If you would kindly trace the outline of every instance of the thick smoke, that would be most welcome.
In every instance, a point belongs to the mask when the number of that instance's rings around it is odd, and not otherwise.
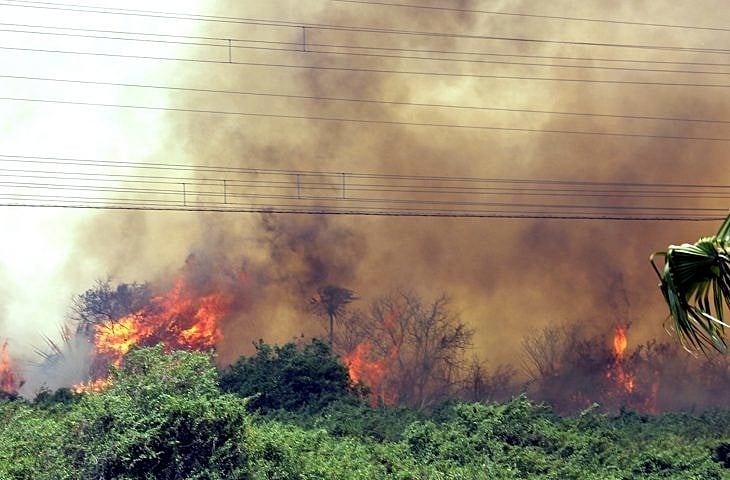
[[[76,238],[79,255],[94,258],[120,281],[162,280],[176,270],[191,251],[222,256],[237,265],[244,264],[251,281],[251,308],[226,326],[220,357],[229,360],[249,351],[253,340],[284,341],[299,335],[323,335],[322,327],[305,309],[308,297],[325,283],[354,289],[363,299],[373,298],[401,285],[434,296],[446,291],[475,331],[475,352],[490,363],[521,363],[523,337],[543,327],[577,321],[586,326],[586,335],[609,334],[617,323],[631,323],[631,345],[653,338],[667,339],[661,325],[666,313],[647,258],[652,251],[714,232],[715,223],[627,222],[593,220],[443,219],[235,214],[142,213],[100,212]],[[252,168],[617,182],[727,184],[730,176],[722,142],[624,136],[566,134],[266,118],[170,114],[159,154],[153,161]],[[236,50],[240,61],[449,73],[454,75],[426,75],[234,65],[181,66],[167,79],[207,88],[314,96],[543,110],[684,118],[727,118],[729,99],[714,88],[641,85],[621,82],[696,82],[696,76],[615,69],[638,64],[591,61],[561,62],[612,69],[547,68],[484,63]],[[688,32],[678,38],[674,29],[335,3],[319,8],[292,4],[290,12],[267,7],[264,2],[254,7],[227,5],[226,12],[210,1],[210,11],[226,15],[385,28],[624,44],[701,45],[725,35],[717,32]],[[648,136],[727,137],[722,126],[697,123],[423,107],[248,96],[226,97],[174,94],[169,103],[179,106],[234,109],[300,116],[354,118],[399,122],[487,125],[528,129],[641,133]],[[310,29],[308,42],[446,51],[501,52],[534,56],[505,58],[526,63],[558,63],[534,58],[550,56],[653,59],[656,51],[468,39],[389,36]],[[707,24],[699,8],[671,17],[670,2],[644,3],[565,2],[557,3],[574,17],[662,19],[668,23]],[[197,33],[241,38],[246,27],[210,24]],[[534,2],[491,2],[489,10],[536,11]],[[566,82],[476,77],[468,74],[580,79]],[[655,206],[683,207],[682,199],[653,199]],[[483,3],[465,1],[449,4],[455,8],[483,8]],[[281,28],[274,34],[298,39],[298,30]],[[460,56],[472,60],[506,60],[503,56]],[[681,54],[669,52],[662,59],[680,59]],[[595,205],[616,204],[609,196]],[[704,2],[719,9],[722,2]]]

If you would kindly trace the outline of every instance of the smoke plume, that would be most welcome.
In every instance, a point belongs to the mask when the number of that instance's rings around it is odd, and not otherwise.
[[[270,6],[206,3],[211,14],[412,31],[459,32],[473,37],[395,35],[310,28],[306,33],[308,43],[377,48],[378,56],[235,50],[239,64],[177,65],[168,67],[166,81],[219,90],[278,92],[299,98],[170,92],[169,105],[184,108],[226,109],[280,115],[372,120],[379,123],[215,115],[172,112],[163,117],[164,131],[157,154],[148,161],[207,166],[516,179],[544,179],[612,183],[617,190],[627,183],[729,184],[730,176],[722,142],[685,139],[729,136],[723,124],[619,118],[623,116],[726,119],[730,100],[718,88],[654,85],[650,83],[698,83],[696,75],[648,70],[683,68],[676,65],[633,68],[637,63],[599,61],[606,58],[652,60],[657,51],[617,49],[599,44],[700,46],[717,42],[726,32],[692,31],[677,37],[676,30],[659,27],[473,13],[461,10],[485,9],[483,2],[451,2],[452,11],[340,2],[292,2],[287,12]],[[523,339],[533,331],[567,322],[582,323],[588,339],[602,333],[608,342],[617,323],[631,324],[631,343],[667,337],[661,326],[666,313],[648,257],[650,252],[715,232],[715,222],[683,222],[534,219],[417,218],[225,213],[99,212],[76,232],[74,257],[94,258],[97,268],[121,281],[165,282],[191,252],[241,266],[249,275],[250,306],[226,324],[219,358],[228,361],[250,350],[255,339],[282,342],[297,336],[325,336],[322,326],[305,308],[308,299],[321,285],[332,284],[352,289],[363,299],[374,298],[400,286],[434,297],[446,292],[475,332],[475,355],[491,364],[521,364]],[[661,19],[661,23],[708,24],[713,20],[705,14],[724,3],[705,0],[705,7],[674,12],[671,3],[559,2],[572,17]],[[241,38],[247,26],[213,23],[199,25],[196,35]],[[490,2],[492,11],[534,12],[543,7],[531,2]],[[590,201],[596,213],[609,206],[632,207],[631,201],[598,195]],[[290,42],[300,41],[301,29],[282,28],[265,33]],[[496,55],[457,54],[439,55],[470,62],[436,60],[416,51],[500,53]],[[677,196],[648,200],[657,208],[686,206],[685,200]],[[403,102],[488,107],[493,109],[406,106]],[[558,43],[499,41],[499,36],[554,40]],[[726,201],[708,199],[690,206],[727,208]],[[495,129],[421,126],[412,123],[487,126]],[[660,58],[668,62],[688,58],[680,52],[664,52]],[[321,97],[384,100],[380,102],[327,101]],[[84,265],[69,264],[69,275],[85,275]],[[533,64],[557,64],[604,68],[538,67]],[[305,65],[314,68],[260,66],[254,63]],[[605,116],[575,116],[558,112],[599,113]],[[535,204],[553,202],[549,197],[532,197]],[[711,75],[699,83],[722,83]],[[555,57],[595,59],[559,61]]]

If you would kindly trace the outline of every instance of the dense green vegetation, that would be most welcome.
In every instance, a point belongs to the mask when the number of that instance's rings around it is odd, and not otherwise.
[[[612,417],[592,408],[574,417],[559,417],[549,408],[521,396],[503,404],[445,403],[427,412],[384,406],[369,407],[360,390],[342,375],[344,368],[331,358],[327,345],[316,341],[306,347],[258,345],[258,353],[219,373],[208,354],[185,352],[165,353],[161,347],[132,350],[121,368],[113,371],[113,381],[102,394],[74,395],[65,390],[41,393],[33,402],[8,397],[0,401],[0,479],[388,479],[730,479],[730,411],[646,416],[627,411]]]

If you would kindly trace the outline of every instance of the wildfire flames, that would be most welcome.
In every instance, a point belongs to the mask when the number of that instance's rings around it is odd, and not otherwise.
[[[85,364],[86,381],[73,387],[76,392],[100,392],[109,384],[109,365],[120,366],[124,356],[133,346],[150,346],[162,343],[166,349],[203,351],[217,348],[223,340],[222,323],[247,305],[247,278],[245,273],[220,264],[211,265],[191,257],[165,292],[152,297],[147,292],[141,300],[122,312],[137,311],[104,321],[99,321],[77,331],[78,339],[91,343],[92,352]],[[628,324],[621,324],[614,327],[612,337],[599,336],[581,343],[565,343],[560,356],[549,359],[555,367],[534,386],[535,397],[551,402],[559,413],[571,414],[596,402],[611,412],[625,406],[641,412],[658,413],[659,403],[673,405],[665,392],[659,392],[660,378],[668,391],[673,381],[665,379],[656,359],[666,358],[662,350],[647,346],[629,347]],[[353,337],[353,346],[343,358],[352,380],[364,384],[371,392],[371,403],[394,404],[411,398],[402,370],[413,352],[413,346],[404,339],[409,311],[406,306],[394,302],[382,308],[369,326],[370,336]],[[16,395],[23,383],[8,353],[8,341],[0,341],[0,391]]]
[[[361,382],[369,388],[371,393],[371,404],[375,405],[380,399],[384,404],[392,405],[396,403],[398,399],[397,386],[392,383],[388,382],[388,377],[398,356],[402,342],[402,338],[395,334],[395,320],[400,311],[393,311],[384,318],[383,324],[392,342],[387,355],[379,357],[373,350],[373,344],[369,341],[362,342],[350,353],[343,357],[344,363],[348,366],[349,374],[354,383]]]
[[[21,383],[20,379],[14,371],[11,359],[7,350],[8,344],[7,340],[5,340],[0,347],[0,391],[12,394],[17,393]]]
[[[612,380],[624,394],[619,396],[623,398],[625,404],[637,410],[652,413],[657,413],[657,396],[659,387],[658,372],[656,372],[650,386],[646,380],[641,386],[637,380],[636,374],[629,369],[628,365],[629,363],[625,357],[625,353],[628,345],[627,333],[628,325],[618,325],[615,330],[613,342],[613,352],[614,358],[606,375],[608,379]]]
[[[119,319],[96,325],[94,339],[96,354],[112,361],[118,367],[123,356],[133,345],[149,345],[161,342],[169,349],[206,350],[214,347],[223,338],[218,325],[219,320],[228,313],[234,298],[223,293],[198,294],[187,285],[184,277],[180,277],[170,291],[151,300],[150,305],[140,311]]]
[[[172,288],[164,294],[152,298],[146,306],[132,314],[95,325],[93,332],[94,360],[91,372],[91,381],[74,387],[79,391],[98,391],[105,387],[108,364],[119,366],[125,354],[135,345],[150,346],[161,343],[169,350],[181,350],[203,351],[214,349],[223,338],[219,322],[230,313],[240,296],[240,290],[246,283],[245,274],[226,271],[218,278],[195,278],[196,262],[191,256],[183,270],[177,277]]]
[[[367,386],[371,392],[371,403],[376,404],[379,398],[386,404],[391,405],[396,403],[398,395],[394,385],[388,385],[387,381],[387,376],[397,354],[397,350],[393,348],[390,356],[372,360],[372,344],[369,342],[363,342],[357,346],[355,350],[343,358],[346,365],[348,365],[349,374],[354,383],[361,382]]]
[[[614,353],[617,359],[623,358],[624,353],[628,345],[628,340],[626,335],[627,331],[627,326],[623,325],[616,326],[615,334],[613,342]]]
[[[617,325],[613,341],[613,349],[614,359],[608,372],[607,377],[614,380],[617,384],[624,388],[629,393],[633,393],[636,387],[634,375],[625,368],[624,361],[624,354],[628,345],[627,332],[628,327],[625,325]]]

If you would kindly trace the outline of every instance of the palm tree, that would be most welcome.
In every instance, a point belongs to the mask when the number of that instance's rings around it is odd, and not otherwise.
[[[724,327],[730,327],[724,318],[724,307],[730,308],[730,244],[730,215],[728,215],[716,235],[699,239],[695,244],[670,245],[666,251],[653,253],[649,259],[660,280],[660,288],[669,308],[672,324],[667,331],[674,331],[683,347],[688,350],[694,349],[704,351],[708,346],[724,353],[728,350]],[[662,273],[654,262],[654,256],[664,256],[664,267]]]
[[[311,303],[320,311],[326,314],[329,318],[329,338],[330,347],[333,347],[334,337],[334,319],[343,312],[346,305],[358,298],[351,290],[344,288],[331,285],[328,285],[320,288],[315,296],[311,299]]]

